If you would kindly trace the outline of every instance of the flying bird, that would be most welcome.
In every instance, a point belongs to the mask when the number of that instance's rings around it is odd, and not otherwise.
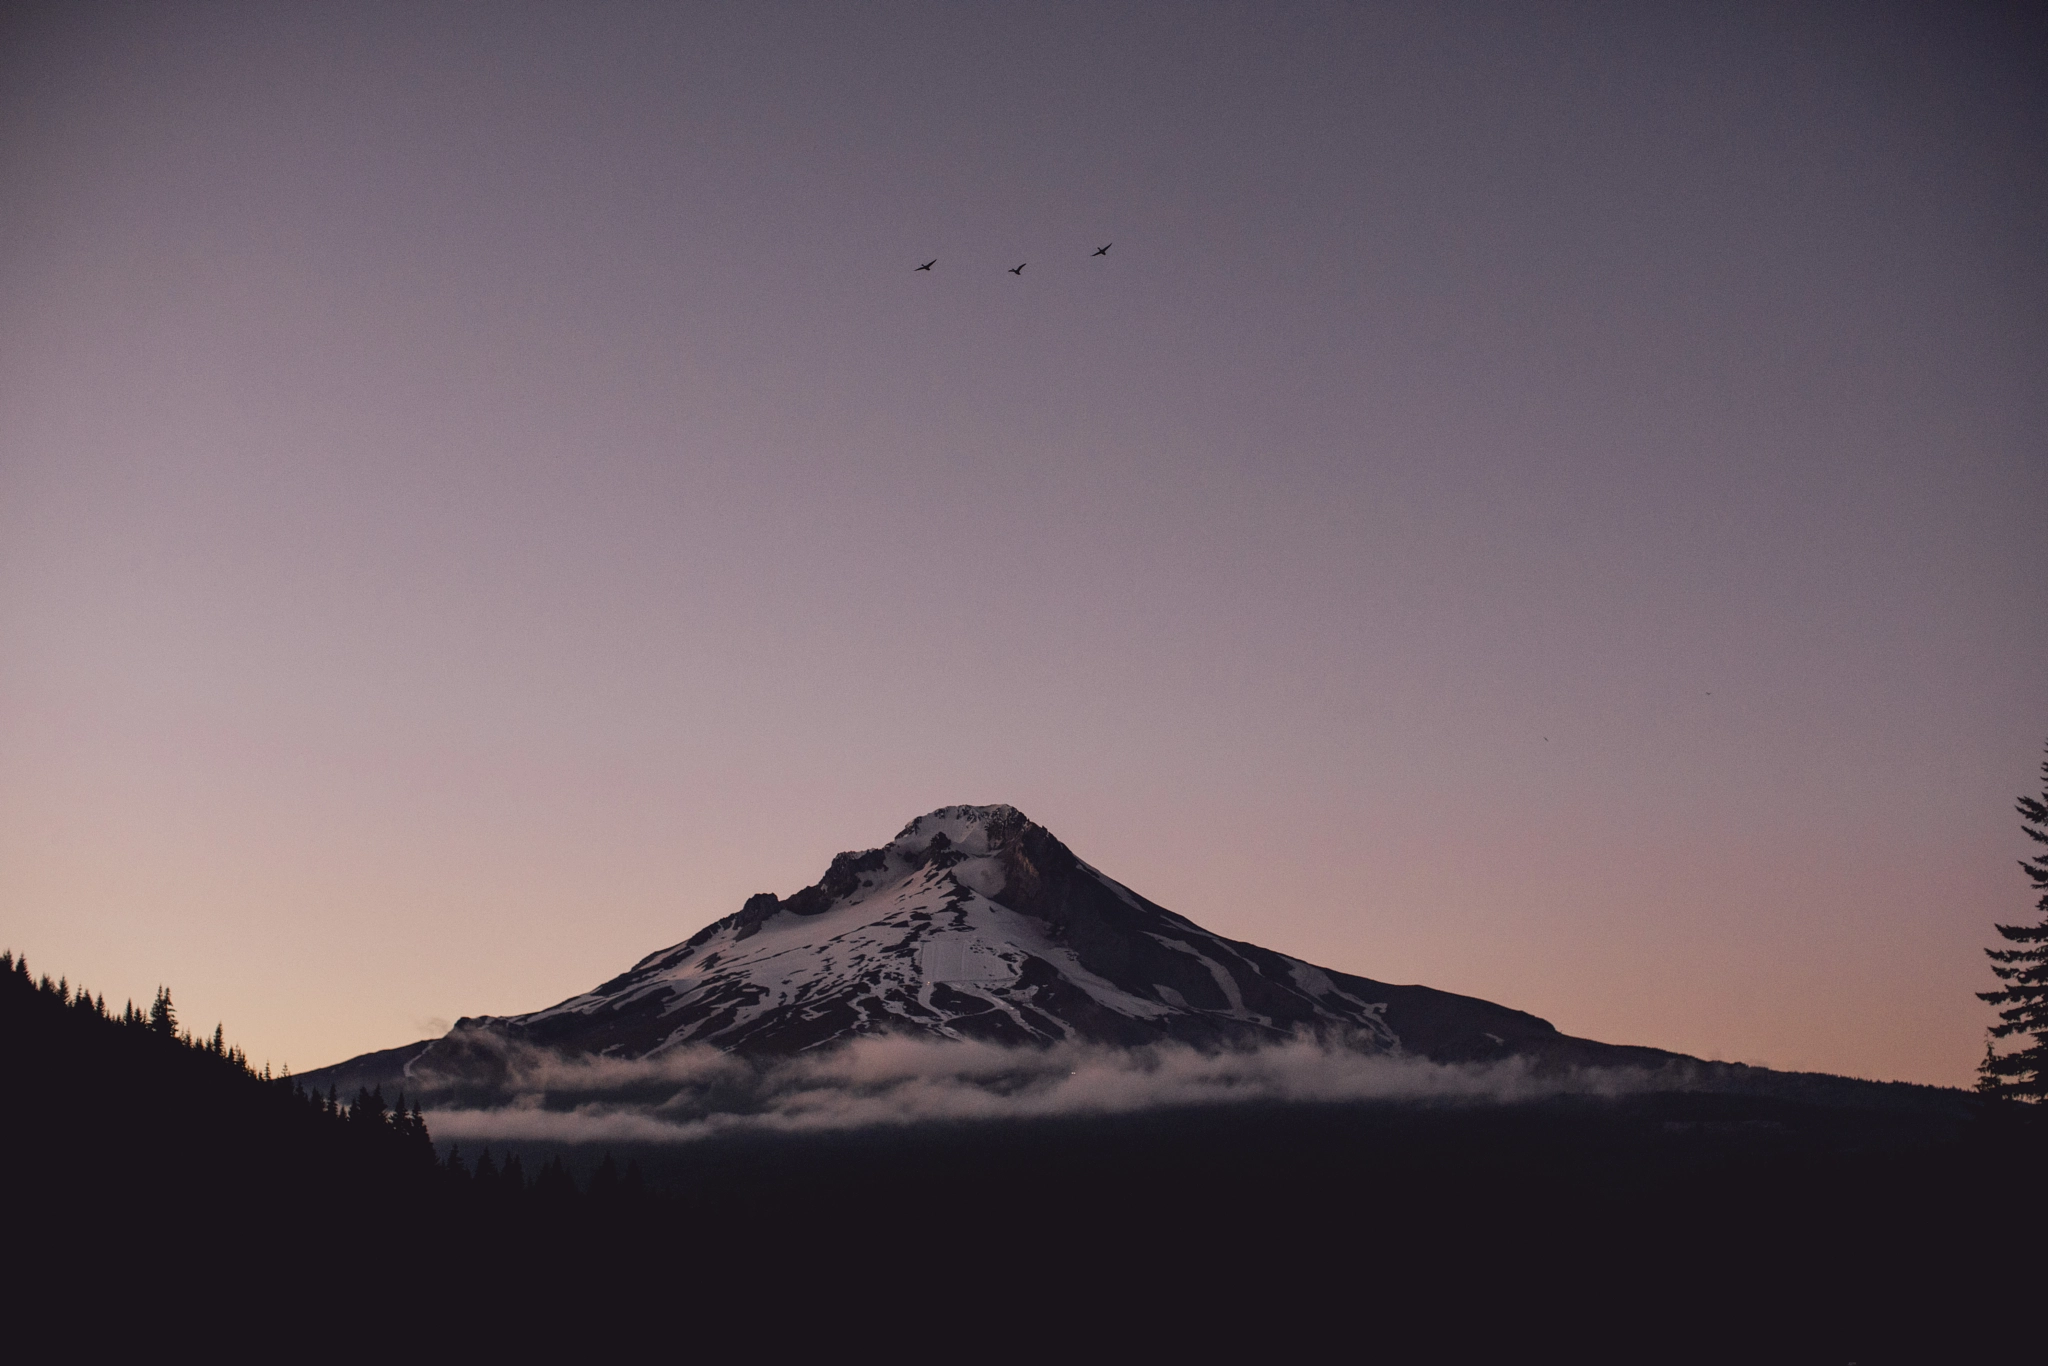
[[[1009,270],[1008,273],[1020,276],[1025,266],[1028,263],[1021,263],[1016,267]]]
[[[932,258],[934,259],[914,268],[914,271],[930,271],[936,263],[936,258]]]
[[[1107,254],[1113,243],[1105,245],[1093,252],[1093,256],[1099,257]]]

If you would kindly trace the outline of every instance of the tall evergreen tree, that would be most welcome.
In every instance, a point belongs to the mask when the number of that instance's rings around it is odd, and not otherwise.
[[[166,1037],[177,1037],[177,1020],[169,989],[160,986],[150,1011],[149,1024],[153,1031]]]
[[[2023,795],[2017,800],[2025,834],[2043,849],[2020,864],[2040,896],[2036,903],[2041,919],[2031,926],[1995,925],[1995,929],[2012,947],[1985,950],[2003,987],[1997,991],[1978,993],[1981,999],[2000,1008],[2000,1021],[1988,1030],[1993,1040],[2025,1035],[2031,1042],[2002,1056],[1989,1041],[1979,1072],[1980,1091],[2037,1102],[2048,1100],[2048,761],[2043,761],[2043,799]]]

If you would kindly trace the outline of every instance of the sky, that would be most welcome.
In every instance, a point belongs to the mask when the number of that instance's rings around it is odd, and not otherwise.
[[[1821,4],[247,5],[13,5],[0,20],[0,942],[118,1002],[170,985],[186,1021],[299,1070],[575,995],[766,890],[786,895],[941,804],[1011,802],[1109,875],[1211,929],[1351,973],[1469,993],[1540,1014],[1569,1033],[1782,1067],[1966,1085],[1983,1050],[1991,924],[2032,919],[2015,797],[2039,790],[2048,722],[2048,42],[2026,8]]]

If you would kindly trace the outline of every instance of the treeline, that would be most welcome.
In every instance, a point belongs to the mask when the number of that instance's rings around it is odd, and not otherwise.
[[[7,1172],[29,1210],[60,1226],[80,1230],[79,1216],[118,1227],[175,1222],[192,1241],[301,1244],[305,1218],[346,1209],[352,1218],[322,1234],[324,1248],[392,1240],[360,1222],[369,1210],[454,1243],[626,1231],[651,1217],[660,1203],[632,1163],[623,1172],[608,1158],[580,1185],[557,1155],[529,1175],[517,1153],[498,1159],[487,1148],[471,1163],[457,1149],[440,1159],[418,1104],[371,1089],[346,1099],[255,1067],[218,1025],[206,1036],[181,1027],[170,991],[161,988],[146,1009],[129,1002],[114,1011],[99,993],[32,973],[26,958],[0,951],[0,1096],[7,1100]]]
[[[169,994],[119,1009],[0,953],[0,1125],[16,1319],[51,1319],[53,1305],[90,1298],[59,1346],[108,1350],[107,1325],[139,1324],[148,1343],[246,1342],[267,1354],[342,1345],[355,1352],[542,1350],[535,1333],[550,1325],[572,1351],[634,1349],[643,1324],[726,1351],[720,1331],[744,1331],[749,1350],[781,1351],[808,1329],[843,1349],[850,1325],[942,1344],[1037,1331],[1045,1351],[1068,1350],[1109,1322],[1143,1352],[1177,1340],[1211,1354],[1233,1324],[1245,1351],[1272,1351],[1274,1326],[1367,1324],[1395,1359],[1482,1359],[1555,1343],[1575,1360],[1946,1360],[1983,1355],[2018,1333],[2037,1346],[2038,1232],[2047,1216],[2048,1115],[1962,1096],[1927,1113],[1777,1097],[1663,1093],[1506,1105],[1224,1105],[1121,1115],[727,1138],[640,1149],[654,1182],[608,1162],[580,1184],[546,1148],[438,1158],[424,1119],[407,1097],[321,1094],[257,1070],[216,1030],[198,1038],[180,1026]]]

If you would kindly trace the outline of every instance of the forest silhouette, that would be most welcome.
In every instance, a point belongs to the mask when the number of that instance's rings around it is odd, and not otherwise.
[[[254,1068],[218,1025],[209,1039],[180,1028],[170,991],[162,987],[146,1011],[128,1002],[118,1014],[90,990],[31,974],[26,958],[0,950],[0,1027],[7,1042],[8,1093],[37,1098],[29,1122],[16,1125],[17,1156],[32,1170],[88,1172],[91,1192],[135,1209],[201,1217],[206,1222],[252,1217],[295,1201],[393,1201],[463,1219],[559,1217],[585,1208],[609,1212],[650,1202],[636,1163],[622,1172],[609,1158],[581,1185],[558,1157],[529,1177],[517,1152],[497,1160],[486,1147],[472,1164],[456,1148],[438,1157],[421,1110],[402,1095],[389,1102],[377,1087],[345,1099]]]
[[[1728,1094],[1664,1094],[1497,1105],[1355,1103],[1216,1106],[1110,1116],[721,1139],[602,1156],[529,1143],[440,1153],[415,1103],[368,1090],[346,1098],[254,1069],[220,1028],[199,1037],[181,1027],[169,992],[121,1009],[0,952],[0,1082],[22,1303],[90,1327],[95,1341],[272,1341],[282,1331],[389,1332],[452,1349],[642,1339],[656,1317],[713,1333],[769,1332],[778,1344],[831,1342],[851,1324],[1055,1344],[1102,1323],[1151,1347],[1270,1341],[1279,1305],[1300,1325],[1371,1327],[1375,1344],[1451,1358],[1532,1341],[1572,1341],[1580,1358],[1900,1360],[2008,1338],[2025,1324],[1975,1307],[2026,1302],[2032,1230],[2048,1207],[2038,1176],[2048,1144],[2039,1108],[1921,1087],[1871,1106]]]

